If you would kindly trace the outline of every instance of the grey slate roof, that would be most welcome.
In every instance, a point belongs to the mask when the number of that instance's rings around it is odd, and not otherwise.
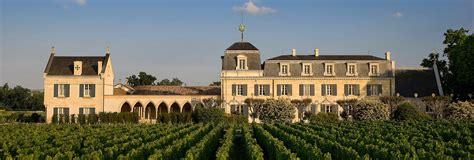
[[[270,60],[385,60],[385,59],[378,57],[370,55],[320,55],[317,57],[314,55],[298,55],[294,56],[290,55],[282,55],[273,58],[267,59]]]
[[[98,61],[102,61],[103,62],[103,66],[106,66],[108,57],[108,53],[106,56],[76,56],[72,57],[62,56],[57,56],[51,55],[44,73],[47,73],[47,75],[73,75],[74,73],[73,66],[74,68],[74,61],[82,61],[82,75],[98,75],[99,72],[103,72],[105,69],[105,67],[101,67],[104,69],[102,71],[98,71]]]
[[[398,93],[402,96],[407,97],[414,97],[414,93],[418,93],[418,97],[431,96],[432,93],[439,95],[435,77],[434,69],[396,69],[395,74],[395,81],[396,93]]]
[[[231,45],[231,46],[226,49],[227,50],[258,50],[255,46],[248,42],[235,42],[235,43]]]

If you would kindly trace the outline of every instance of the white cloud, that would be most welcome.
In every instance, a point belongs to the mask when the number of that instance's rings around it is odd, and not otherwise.
[[[276,11],[275,9],[268,7],[262,6],[258,6],[253,2],[251,0],[247,2],[246,2],[241,6],[237,6],[233,7],[234,10],[239,11],[246,12],[248,13],[257,15],[258,14],[262,14],[275,13]]]
[[[86,4],[87,2],[87,0],[73,0],[75,4],[76,4],[80,6],[82,6]]]
[[[397,11],[398,12],[395,12],[391,15],[396,18],[400,18],[404,16],[403,15],[401,12]]]

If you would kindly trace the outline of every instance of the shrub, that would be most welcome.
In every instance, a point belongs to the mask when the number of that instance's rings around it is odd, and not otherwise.
[[[88,123],[97,123],[97,122],[99,119],[101,123],[138,123],[138,118],[139,120],[138,113],[130,112],[119,112],[121,113],[113,112],[100,112],[97,117],[97,114],[91,115],[88,118]]]
[[[261,121],[266,123],[283,122],[290,122],[294,119],[296,109],[294,105],[289,100],[285,99],[267,99],[259,110],[258,116]]]
[[[218,108],[213,108],[197,107],[194,112],[193,114],[193,118],[195,122],[219,122],[223,120],[224,118],[224,112]]]
[[[52,119],[52,123],[57,124],[58,122],[58,118],[59,118],[57,114],[53,114]]]
[[[78,117],[79,124],[86,124],[86,116],[83,114],[79,114]]]
[[[353,118],[356,120],[372,121],[383,120],[387,120],[389,119],[389,115],[388,110],[385,104],[372,100],[360,100],[354,108],[353,114]]]
[[[424,113],[419,112],[413,105],[407,102],[406,102],[397,107],[397,108],[393,113],[393,117],[391,118],[398,121],[415,120],[424,120],[429,119],[429,116]]]
[[[339,120],[339,118],[337,114],[335,113],[329,112],[331,113],[320,112],[316,114],[311,114],[308,119],[311,123],[322,122],[335,122]]]
[[[462,102],[452,103],[446,108],[445,113],[447,119],[462,120],[470,120],[474,119],[474,104],[466,101],[467,102]]]

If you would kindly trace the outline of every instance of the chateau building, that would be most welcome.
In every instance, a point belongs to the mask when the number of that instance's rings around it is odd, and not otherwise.
[[[47,122],[51,122],[53,114],[63,114],[67,115],[90,114],[102,112],[137,112],[142,122],[153,122],[159,113],[182,112],[192,112],[196,106],[204,106],[203,99],[221,99],[223,102],[221,106],[226,113],[247,115],[251,121],[249,106],[244,102],[248,98],[264,99],[273,98],[283,98],[294,100],[311,99],[310,105],[295,113],[295,121],[302,117],[304,112],[329,112],[340,113],[343,109],[335,102],[339,100],[398,95],[401,91],[405,97],[419,91],[424,94],[438,93],[435,79],[429,69],[396,71],[390,52],[386,52],[384,58],[368,55],[338,55],[320,54],[319,49],[314,49],[314,55],[299,55],[294,48],[290,54],[267,59],[262,64],[260,50],[249,42],[240,41],[233,44],[224,51],[220,76],[221,86],[143,86],[133,87],[123,84],[114,84],[114,69],[110,52],[107,47],[105,56],[77,57],[56,56],[55,49],[52,48],[50,57],[44,72],[44,104],[46,108]],[[413,84],[424,80],[416,77],[422,73],[424,78],[431,79],[428,89],[415,90]],[[396,84],[410,89],[403,91],[396,89]],[[403,74],[402,79],[396,78],[396,73]]]

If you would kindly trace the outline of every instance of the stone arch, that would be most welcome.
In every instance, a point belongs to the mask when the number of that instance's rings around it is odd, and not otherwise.
[[[123,112],[131,112],[132,110],[131,106],[128,102],[124,102],[121,107],[120,111]]]
[[[144,112],[144,108],[141,102],[137,102],[134,106],[133,108],[133,112],[138,113],[139,117],[143,118],[144,117],[143,110]]]
[[[165,102],[161,102],[158,107],[158,114],[164,113],[168,113],[168,107],[166,103]]]
[[[178,103],[176,102],[175,102],[171,105],[170,110],[170,112],[175,113],[180,113],[181,109],[180,111],[180,107]]]
[[[155,105],[151,102],[149,102],[145,108],[145,119],[156,119],[156,109]]]
[[[193,108],[192,110],[192,105],[188,102],[187,102],[183,105],[182,112],[188,113],[192,112]]]

